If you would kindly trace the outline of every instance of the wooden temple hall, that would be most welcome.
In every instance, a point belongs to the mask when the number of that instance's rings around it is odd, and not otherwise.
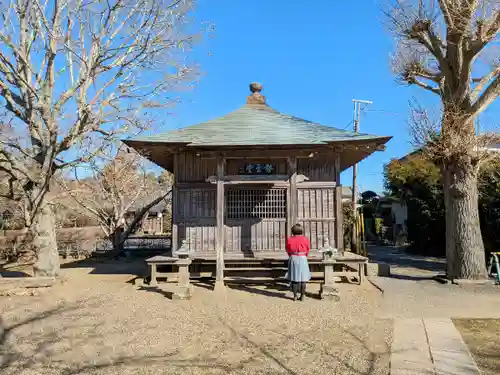
[[[233,264],[264,260],[281,262],[286,261],[285,242],[293,224],[301,223],[311,242],[311,260],[321,262],[322,256],[318,251],[327,245],[343,251],[343,227],[340,173],[378,150],[382,150],[389,137],[356,133],[322,125],[278,112],[267,104],[260,84],[254,83],[250,85],[251,93],[242,107],[221,117],[199,124],[161,134],[146,136],[124,141],[128,145],[156,164],[173,173],[174,177],[172,204],[172,258],[180,250],[188,253],[191,275],[196,264],[204,264],[216,274],[218,282],[223,284],[224,274]],[[157,274],[156,266],[152,270],[153,283]],[[148,263],[156,264],[152,258]]]

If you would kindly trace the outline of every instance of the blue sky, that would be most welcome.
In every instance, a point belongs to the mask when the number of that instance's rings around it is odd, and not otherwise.
[[[389,63],[394,41],[383,25],[383,18],[378,1],[366,0],[355,9],[349,1],[316,0],[312,2],[276,0],[200,0],[196,13],[197,20],[215,23],[215,33],[196,47],[190,58],[200,65],[203,73],[200,83],[192,90],[182,95],[183,102],[173,110],[173,115],[165,116],[161,130],[168,130],[202,122],[225,114],[243,105],[249,92],[248,84],[255,81],[262,83],[268,104],[281,112],[335,127],[352,129],[353,109],[352,98],[370,100],[374,102],[361,117],[361,132],[393,136],[385,152],[377,152],[359,164],[359,185],[362,191],[368,189],[381,192],[383,188],[383,165],[392,158],[402,156],[412,150],[407,123],[410,99],[416,98],[422,103],[433,105],[437,103],[431,94],[396,84]],[[352,184],[351,171],[345,171],[341,177],[344,185]]]

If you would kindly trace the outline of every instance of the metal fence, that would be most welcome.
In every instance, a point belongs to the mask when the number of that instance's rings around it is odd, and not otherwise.
[[[125,241],[123,246],[124,250],[132,251],[137,250],[160,250],[167,251],[171,246],[171,236],[131,236]],[[108,239],[102,239],[96,242],[95,251],[99,253],[105,253],[112,250],[113,246],[112,242]]]

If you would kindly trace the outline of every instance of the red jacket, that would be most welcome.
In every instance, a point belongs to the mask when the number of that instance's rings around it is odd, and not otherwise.
[[[289,256],[294,255],[301,255],[308,256],[310,251],[310,242],[308,238],[304,236],[300,235],[301,236],[292,236],[287,239],[286,246],[286,250]]]

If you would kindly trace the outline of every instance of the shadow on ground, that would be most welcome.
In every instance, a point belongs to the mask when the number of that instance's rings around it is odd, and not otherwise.
[[[103,275],[126,275],[130,274],[134,275],[145,276],[149,274],[145,261],[148,257],[135,257],[131,259],[103,259],[91,258],[72,261],[61,264],[61,269],[88,268],[92,269],[88,274]]]
[[[390,277],[394,279],[404,280],[419,281],[423,281],[434,280],[436,279],[432,276],[427,276],[409,275],[401,274],[391,273]]]
[[[10,277],[31,277],[31,275],[27,273],[22,271],[18,271],[6,269],[7,270],[1,269],[0,268],[0,273],[1,277],[7,278]]]
[[[285,282],[257,282],[253,283],[249,280],[244,283],[237,283],[225,282],[225,284],[229,289],[246,292],[250,294],[259,295],[280,299],[293,300],[290,286]],[[195,286],[210,290],[214,290],[214,279],[199,279],[190,282]],[[306,297],[319,300],[320,298],[318,293],[306,292]]]
[[[437,272],[444,272],[446,267],[445,263],[445,259],[433,258],[406,253],[402,248],[391,246],[382,246],[368,245],[369,260],[373,262],[382,262],[387,263],[391,266],[396,267],[421,269],[421,270]]]

